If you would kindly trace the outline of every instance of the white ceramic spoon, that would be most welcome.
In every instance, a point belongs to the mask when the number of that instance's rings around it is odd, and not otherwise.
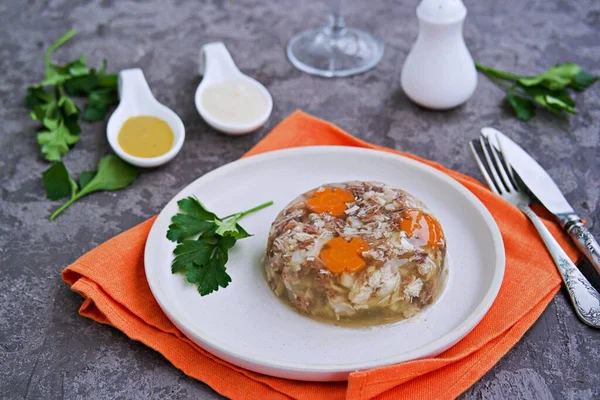
[[[268,90],[258,81],[244,74],[238,69],[226,47],[222,42],[208,43],[202,47],[200,58],[200,74],[204,76],[196,91],[195,96],[195,102],[198,112],[205,121],[214,128],[222,132],[233,135],[239,135],[248,133],[253,131],[264,125],[271,113],[273,104],[272,98]],[[202,97],[206,89],[212,86],[224,83],[229,81],[237,81],[257,88],[262,95],[265,96],[266,104],[262,113],[256,117],[254,121],[244,124],[240,124],[215,118],[205,107],[202,101]]]
[[[121,71],[119,75],[119,82],[118,87],[120,103],[109,119],[107,127],[107,137],[110,145],[115,153],[121,158],[131,164],[141,167],[155,167],[167,163],[176,156],[182,147],[185,137],[185,129],[182,121],[178,115],[170,109],[156,100],[151,91],[141,69],[135,68]],[[160,156],[148,158],[132,156],[124,151],[118,143],[119,130],[128,118],[141,115],[154,117],[164,120],[170,127],[174,135],[173,145],[168,152]]]

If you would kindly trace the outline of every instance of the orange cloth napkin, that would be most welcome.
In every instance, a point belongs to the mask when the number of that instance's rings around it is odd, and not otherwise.
[[[352,137],[334,125],[297,111],[283,121],[245,156],[284,148],[314,145],[339,145],[372,148],[403,155],[430,165],[448,174],[472,191],[490,210],[501,230],[506,250],[506,272],[499,295],[488,313],[477,327],[460,342],[439,356],[351,374],[348,382],[326,383],[301,382],[270,377],[239,368],[219,359],[195,345],[178,331],[163,313],[154,299],[146,282],[144,271],[144,245],[154,217],[111,239],[83,256],[63,271],[63,279],[85,299],[79,311],[84,316],[119,329],[133,340],[137,340],[159,352],[184,373],[209,385],[222,395],[235,399],[416,399],[443,399],[456,397],[478,380],[523,336],[544,310],[560,287],[560,278],[551,259],[533,226],[522,213],[471,178],[415,156],[370,144]],[[567,238],[553,222],[545,221],[548,227],[572,258],[578,255]]]

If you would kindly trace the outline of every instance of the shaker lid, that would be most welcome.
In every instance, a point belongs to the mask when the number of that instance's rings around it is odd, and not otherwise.
[[[422,0],[416,10],[418,18],[431,23],[440,23],[442,24],[458,22],[464,19],[467,13],[467,9],[466,8],[461,0]]]

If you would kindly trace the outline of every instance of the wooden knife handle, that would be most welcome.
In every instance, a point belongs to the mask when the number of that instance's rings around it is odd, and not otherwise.
[[[596,240],[585,226],[582,221],[576,221],[567,227],[567,232],[571,237],[580,251],[585,255],[594,267],[598,274],[600,274],[600,246]]]

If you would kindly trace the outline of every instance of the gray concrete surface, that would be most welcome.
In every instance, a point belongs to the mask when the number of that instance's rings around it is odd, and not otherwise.
[[[63,397],[93,399],[118,398],[212,399],[220,397],[207,386],[187,377],[151,349],[130,340],[116,330],[77,316],[81,299],[60,280],[60,271],[77,257],[120,232],[157,213],[174,194],[195,178],[240,156],[289,113],[298,108],[334,122],[358,137],[435,160],[465,173],[479,177],[466,145],[482,125],[493,125],[513,136],[536,156],[560,184],[576,209],[587,219],[595,236],[600,236],[600,160],[600,85],[576,99],[583,112],[569,118],[555,118],[541,111],[531,123],[518,122],[502,105],[502,92],[483,78],[473,98],[465,105],[449,112],[426,111],[410,103],[399,88],[400,67],[416,35],[415,1],[347,1],[347,22],[377,32],[386,42],[386,54],[377,69],[358,77],[336,80],[321,80],[294,70],[284,57],[284,44],[293,33],[324,21],[326,9],[323,1],[187,1],[177,0],[146,2],[118,1],[33,0],[0,2],[0,183],[0,398],[58,399]],[[93,66],[107,57],[110,71],[142,66],[157,98],[181,114],[188,134],[182,153],[166,167],[143,173],[133,186],[123,191],[86,197],[52,223],[46,219],[59,204],[45,199],[39,175],[48,165],[41,159],[35,139],[35,126],[22,106],[25,86],[43,77],[43,49],[72,26],[79,35],[56,55],[63,62],[84,53]],[[485,63],[522,72],[537,72],[557,62],[575,61],[600,74],[600,4],[596,1],[535,0],[523,1],[464,0],[470,12],[465,27],[466,40],[475,58]],[[560,293],[524,339],[464,395],[463,399],[590,399],[600,397],[600,333],[584,326],[574,317],[564,292]],[[208,127],[197,114],[193,104],[199,47],[204,43],[223,39],[241,68],[265,83],[274,97],[274,112],[268,124],[255,134],[239,138],[224,137]],[[64,160],[69,169],[77,173],[94,167],[99,157],[109,152],[103,123],[86,124],[80,141]]]

